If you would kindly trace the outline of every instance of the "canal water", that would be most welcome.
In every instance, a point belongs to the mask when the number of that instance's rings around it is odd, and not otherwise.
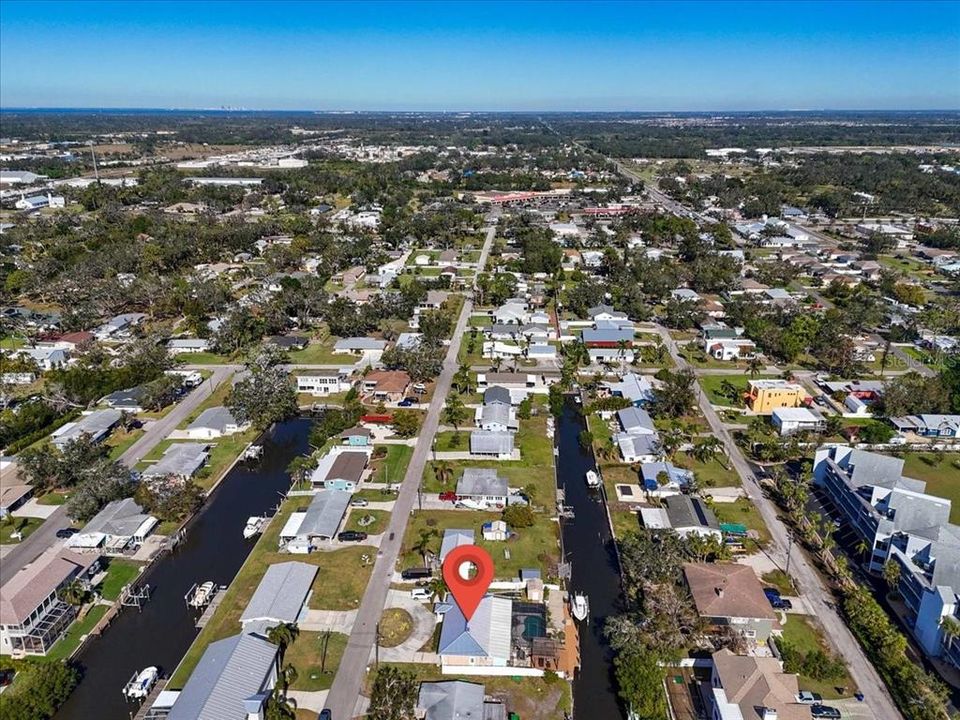
[[[264,449],[261,460],[254,466],[238,465],[228,473],[193,524],[177,549],[154,565],[145,580],[151,586],[151,599],[139,613],[136,608],[125,608],[100,638],[93,639],[78,658],[85,671],[83,680],[55,717],[59,720],[128,720],[138,706],[126,702],[121,689],[134,673],[148,666],[157,665],[163,675],[171,675],[199,631],[195,627],[196,612],[187,607],[184,598],[193,584],[210,580],[223,585],[229,584],[254,546],[256,539],[244,540],[242,533],[247,518],[270,511],[280,500],[279,493],[288,491],[290,480],[285,468],[292,459],[308,450],[309,420],[297,419],[276,426],[259,440]]]
[[[621,588],[617,558],[604,504],[596,492],[588,490],[585,480],[586,471],[596,468],[592,452],[580,447],[579,434],[586,428],[576,405],[568,401],[557,424],[556,441],[559,453],[557,460],[557,485],[565,490],[565,504],[573,508],[575,518],[562,520],[562,533],[565,559],[572,563],[571,591],[579,591],[588,595],[590,614],[589,619],[580,624],[581,669],[573,683],[574,719],[622,720],[626,716],[617,696],[613,667],[613,654],[603,634],[604,620],[619,611]]]

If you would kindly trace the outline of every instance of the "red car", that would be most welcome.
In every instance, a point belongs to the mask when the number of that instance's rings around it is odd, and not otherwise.
[[[456,502],[457,496],[455,492],[451,491],[446,491],[439,494],[440,501]]]

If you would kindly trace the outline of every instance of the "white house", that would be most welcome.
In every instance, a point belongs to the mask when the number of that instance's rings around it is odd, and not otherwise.
[[[248,428],[251,424],[238,422],[228,408],[222,406],[207,408],[186,428],[186,436],[191,439],[213,439],[234,434]]]
[[[349,380],[349,372],[341,370],[314,370],[304,374],[296,374],[297,392],[319,396],[324,396],[349,391],[351,384]]]
[[[797,432],[822,430],[824,426],[824,418],[817,412],[805,407],[784,407],[773,409],[771,417],[771,422],[781,436],[792,434]]]

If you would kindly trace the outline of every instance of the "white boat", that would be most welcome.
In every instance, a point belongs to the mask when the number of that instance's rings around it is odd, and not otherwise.
[[[248,518],[245,528],[243,531],[243,537],[247,539],[251,538],[260,533],[263,527],[265,520],[262,516],[252,516]]]
[[[159,677],[159,670],[154,665],[146,668],[132,678],[126,685],[123,690],[124,695],[129,699],[143,699],[147,697]]]
[[[589,605],[587,596],[582,593],[576,593],[572,596],[571,605],[571,611],[573,615],[577,620],[582,621],[586,619],[589,615]]]
[[[600,485],[600,478],[596,471],[590,470],[586,473],[585,477],[588,487],[596,487]]]
[[[208,581],[198,586],[192,597],[190,598],[189,603],[192,607],[200,608],[207,606],[215,591],[215,585],[212,581]]]

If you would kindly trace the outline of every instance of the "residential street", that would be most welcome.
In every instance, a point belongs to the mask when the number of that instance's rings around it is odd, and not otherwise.
[[[350,636],[325,706],[331,710],[333,718],[345,720],[354,716],[376,637],[376,628],[386,603],[390,584],[408,520],[413,510],[417,492],[440,420],[440,415],[457,369],[459,347],[473,307],[472,298],[465,299],[440,375],[416,445],[394,505],[394,509]],[[483,271],[492,245],[496,230],[495,226],[487,229],[487,234],[478,264],[478,274]]]
[[[800,549],[795,547],[791,552],[790,574],[798,590],[822,625],[827,635],[846,663],[851,675],[877,720],[891,720],[902,717],[878,674],[839,614],[819,576]],[[699,405],[715,436],[722,441],[731,463],[738,473],[747,495],[758,509],[772,536],[772,541],[765,553],[781,568],[785,568],[790,537],[787,527],[779,518],[776,505],[764,495],[750,466],[698,384],[697,391]],[[690,368],[689,364],[678,353],[676,343],[665,328],[659,326],[658,330],[678,368]]]
[[[189,416],[213,391],[219,384],[232,375],[233,369],[227,366],[220,366],[212,369],[213,374],[184,398],[162,418],[152,423],[141,437],[122,456],[119,461],[132,468],[175,428]],[[0,565],[0,584],[5,583],[7,579],[58,541],[55,532],[71,524],[66,515],[65,506],[59,506],[46,521],[22,542],[8,552]]]

